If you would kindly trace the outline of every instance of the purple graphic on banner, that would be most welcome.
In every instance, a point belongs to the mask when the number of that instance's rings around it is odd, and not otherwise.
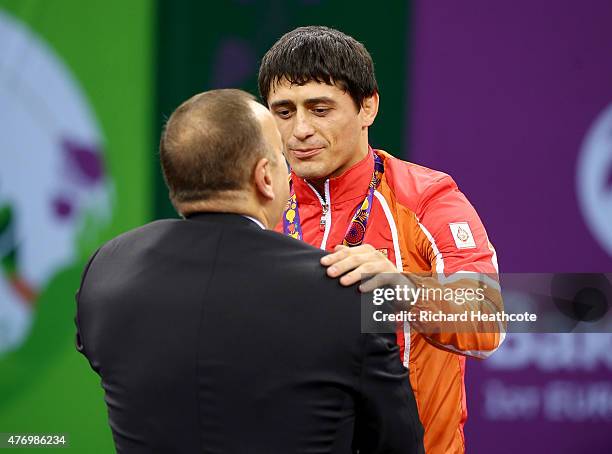
[[[612,258],[592,236],[579,209],[575,190],[576,164],[583,139],[596,119],[612,101],[612,3],[605,0],[589,2],[588,8],[582,3],[547,1],[500,4],[481,0],[468,3],[447,1],[416,1],[414,14],[416,31],[412,67],[410,160],[450,173],[479,212],[499,253],[500,269],[507,272],[589,272],[612,271]]]
[[[61,142],[66,154],[67,160],[71,165],[70,173],[80,180],[85,185],[91,185],[99,183],[102,179],[104,175],[104,167],[100,151],[96,145],[77,143],[75,140],[65,139]]]
[[[411,161],[450,173],[478,211],[496,248],[501,272],[612,272],[612,114],[607,114],[612,98],[612,1],[597,0],[586,3],[549,1],[500,3],[481,0],[463,2],[418,0],[415,4],[412,58],[410,137],[406,137]],[[509,336],[503,347],[485,362],[468,361],[466,384],[469,415],[465,430],[468,453],[527,453],[612,452],[612,334],[522,334]]]

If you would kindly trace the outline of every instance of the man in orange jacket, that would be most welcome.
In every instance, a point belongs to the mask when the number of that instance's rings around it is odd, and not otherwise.
[[[339,277],[343,286],[359,282],[363,273],[405,272],[414,285],[420,282],[414,273],[437,276],[436,285],[487,289],[485,300],[465,303],[464,307],[487,313],[497,312],[503,308],[498,283],[496,253],[476,212],[449,175],[397,159],[382,150],[374,150],[368,144],[368,130],[377,116],[379,98],[372,60],[364,46],[351,37],[331,28],[313,26],[298,28],[281,37],[263,57],[258,79],[260,94],[275,118],[283,139],[286,157],[291,167],[291,196],[279,231],[333,253],[321,259],[331,277]],[[463,428],[467,415],[464,376],[466,356],[486,358],[500,346],[504,336],[503,329],[468,329],[419,331],[405,322],[398,331],[398,341],[405,366],[409,369],[420,417],[425,429],[425,448],[427,453],[461,453],[465,451]],[[443,301],[428,301],[429,307],[442,305]],[[361,284],[362,291],[371,290],[367,282]]]

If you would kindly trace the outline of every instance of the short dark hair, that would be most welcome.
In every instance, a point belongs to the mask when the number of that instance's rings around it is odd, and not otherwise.
[[[177,204],[209,199],[218,192],[244,189],[249,179],[253,166],[257,160],[267,156],[269,152],[260,125],[253,112],[250,102],[256,100],[253,96],[240,90],[232,89],[220,89],[198,94],[181,104],[170,116],[162,133],[160,141],[160,158],[162,170],[172,203],[177,207]]]
[[[337,30],[322,26],[309,26],[297,28],[281,37],[265,54],[260,65],[258,84],[261,97],[266,105],[272,86],[284,78],[293,84],[303,85],[311,81],[332,85],[337,84],[347,91],[354,101],[359,110],[364,99],[373,95],[378,91],[372,58],[364,45],[347,35]]]

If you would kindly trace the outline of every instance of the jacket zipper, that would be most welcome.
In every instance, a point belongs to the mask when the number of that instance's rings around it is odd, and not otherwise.
[[[317,190],[309,183],[307,182],[308,185],[317,197],[321,205],[322,211],[320,222],[319,226],[321,231],[324,231],[324,235],[319,249],[325,250],[327,241],[331,227],[331,204],[329,188],[329,180],[326,180],[324,187],[325,201],[321,196]]]

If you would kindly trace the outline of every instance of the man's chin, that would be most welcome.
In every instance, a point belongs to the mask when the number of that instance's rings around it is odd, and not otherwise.
[[[297,163],[291,166],[292,171],[298,176],[305,179],[310,180],[315,180],[326,179],[327,175],[326,169],[322,168],[322,166],[311,163]]]

